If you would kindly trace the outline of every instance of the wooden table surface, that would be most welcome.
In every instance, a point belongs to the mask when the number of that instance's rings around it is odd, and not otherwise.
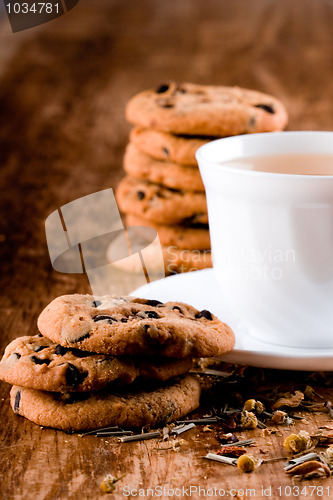
[[[113,0],[82,0],[70,13],[41,27],[13,34],[6,19],[2,21],[0,40],[0,203],[2,215],[0,222],[1,351],[14,337],[35,333],[38,314],[49,301],[61,294],[90,291],[85,275],[59,273],[52,269],[46,244],[44,222],[48,215],[62,205],[85,195],[110,187],[114,188],[122,175],[122,159],[130,128],[124,117],[125,102],[135,93],[169,79],[215,84],[237,85],[272,93],[284,101],[290,113],[289,130],[333,130],[333,3],[328,0]],[[1,420],[0,433],[0,499],[100,499],[99,482],[108,473],[124,476],[112,498],[123,498],[124,485],[134,489],[161,486],[168,489],[190,485],[203,488],[224,488],[231,498],[230,489],[253,488],[246,497],[259,498],[277,498],[298,497],[296,490],[283,490],[293,484],[284,472],[281,462],[263,465],[248,476],[229,466],[206,461],[201,458],[207,452],[219,449],[214,433],[197,428],[183,435],[185,441],[177,450],[158,451],[168,445],[154,440],[141,443],[119,443],[114,439],[78,436],[41,428],[14,414],[8,404],[9,385],[0,383]],[[256,437],[258,445],[252,452],[258,456],[278,457],[284,454],[282,447],[283,436],[302,427],[312,432],[320,425],[331,425],[328,413],[307,416],[307,423],[298,421],[290,428],[282,428],[278,435],[263,438],[259,429],[240,434]],[[319,490],[305,492],[300,498],[331,498],[333,494],[333,479],[317,480],[305,484],[325,487],[322,497]],[[333,389],[325,388],[325,398],[333,397]],[[199,494],[192,491],[192,498],[199,498]]]

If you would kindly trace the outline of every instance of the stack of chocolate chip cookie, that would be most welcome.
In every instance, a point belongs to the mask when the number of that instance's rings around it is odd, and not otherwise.
[[[192,357],[220,356],[234,347],[234,335],[231,329],[206,310],[200,311],[184,303],[169,302],[164,304],[156,300],[148,300],[131,297],[98,297],[75,294],[60,297],[51,302],[41,314],[38,320],[39,335],[20,337],[8,345],[0,364],[0,378],[13,385],[11,392],[11,405],[14,412],[40,425],[66,430],[83,431],[111,426],[126,428],[161,425],[179,419],[199,406],[200,385],[197,379],[188,373],[192,366]]]
[[[155,90],[148,90],[135,95],[128,103],[126,113],[128,121],[135,126],[130,133],[130,140],[124,159],[124,168],[127,175],[121,182],[117,191],[117,199],[120,209],[125,213],[128,225],[149,225],[157,229],[164,252],[167,273],[195,270],[211,266],[210,244],[206,200],[204,188],[194,154],[198,148],[213,139],[233,135],[282,130],[287,124],[287,114],[283,105],[274,97],[255,91],[232,87],[220,87],[170,82],[161,85]]]

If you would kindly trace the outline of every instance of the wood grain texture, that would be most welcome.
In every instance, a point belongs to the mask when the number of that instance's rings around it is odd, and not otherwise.
[[[11,34],[4,19],[0,51],[0,204],[2,216],[0,222],[1,353],[7,343],[17,336],[35,333],[37,315],[52,298],[65,293],[90,292],[85,275],[65,275],[52,270],[45,241],[44,222],[50,213],[67,202],[108,187],[115,187],[122,175],[122,159],[130,128],[124,118],[125,102],[135,93],[169,79],[207,84],[238,85],[274,94],[284,102],[290,113],[289,130],[333,130],[333,3],[327,0],[196,0],[112,0],[81,0],[78,6],[62,18],[26,33]],[[0,383],[1,420],[0,433],[0,498],[5,499],[52,499],[100,498],[98,483],[108,472],[117,475],[126,474],[113,498],[123,498],[121,487],[128,484],[131,488],[162,486],[173,487],[184,485],[231,488],[256,488],[256,498],[262,498],[261,487],[291,485],[280,463],[263,466],[251,475],[243,475],[236,469],[206,461],[201,458],[206,452],[217,450],[214,435],[195,428],[184,436],[185,444],[178,450],[156,451],[166,445],[153,442],[119,444],[115,440],[69,435],[48,429],[42,429],[13,414],[8,404],[9,386]],[[270,456],[281,456],[282,436],[260,439],[260,430],[241,434],[255,435],[262,449],[267,449]],[[294,429],[305,428],[311,432],[320,425],[329,423],[327,415],[313,415],[308,424],[297,423]],[[325,483],[318,480],[307,484],[320,485]],[[332,479],[324,484],[333,487]]]

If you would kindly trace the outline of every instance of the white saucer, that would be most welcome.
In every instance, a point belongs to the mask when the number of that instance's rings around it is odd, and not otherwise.
[[[240,320],[232,316],[228,311],[212,269],[180,274],[159,280],[143,286],[133,292],[132,295],[143,298],[159,300],[163,302],[170,301],[180,301],[188,303],[200,310],[205,309],[209,310],[232,327],[236,336],[236,344],[233,351],[220,358],[228,362],[266,368],[285,369],[291,370],[328,371],[333,370],[333,349],[306,349],[285,347],[266,343],[252,337]]]

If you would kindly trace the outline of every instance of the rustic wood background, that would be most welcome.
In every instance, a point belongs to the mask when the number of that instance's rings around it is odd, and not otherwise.
[[[6,17],[2,21],[0,39],[0,202],[2,216],[0,222],[1,353],[7,343],[17,336],[35,333],[37,315],[49,301],[60,294],[90,291],[85,276],[60,274],[52,270],[45,241],[44,222],[50,213],[67,202],[108,187],[115,187],[122,175],[122,159],[130,128],[124,118],[125,102],[135,93],[169,79],[215,84],[238,85],[272,93],[284,101],[290,113],[289,130],[333,130],[333,3],[329,0],[94,0],[82,0],[70,13],[46,25],[24,32],[12,34]],[[186,442],[177,452],[170,450],[158,452],[156,442],[120,444],[110,439],[84,438],[38,427],[12,413],[8,403],[9,385],[0,383],[1,420],[0,433],[0,499],[99,499],[99,481],[108,473],[127,476],[119,483],[115,498],[122,498],[121,488],[125,485],[135,488],[162,485],[170,488],[185,485],[231,488],[256,488],[256,498],[262,498],[261,487],[273,487],[272,497],[278,498],[277,487],[292,484],[279,463],[261,467],[253,475],[242,475],[237,469],[205,461],[201,457],[208,451],[218,449],[213,434],[196,429],[183,436]],[[260,438],[260,431],[250,431],[271,457],[283,454],[282,437]],[[309,431],[328,421],[327,414],[313,415],[306,426]],[[321,498],[332,498],[333,479],[325,481],[316,480],[308,484],[329,486]],[[297,423],[296,429],[306,424]]]

